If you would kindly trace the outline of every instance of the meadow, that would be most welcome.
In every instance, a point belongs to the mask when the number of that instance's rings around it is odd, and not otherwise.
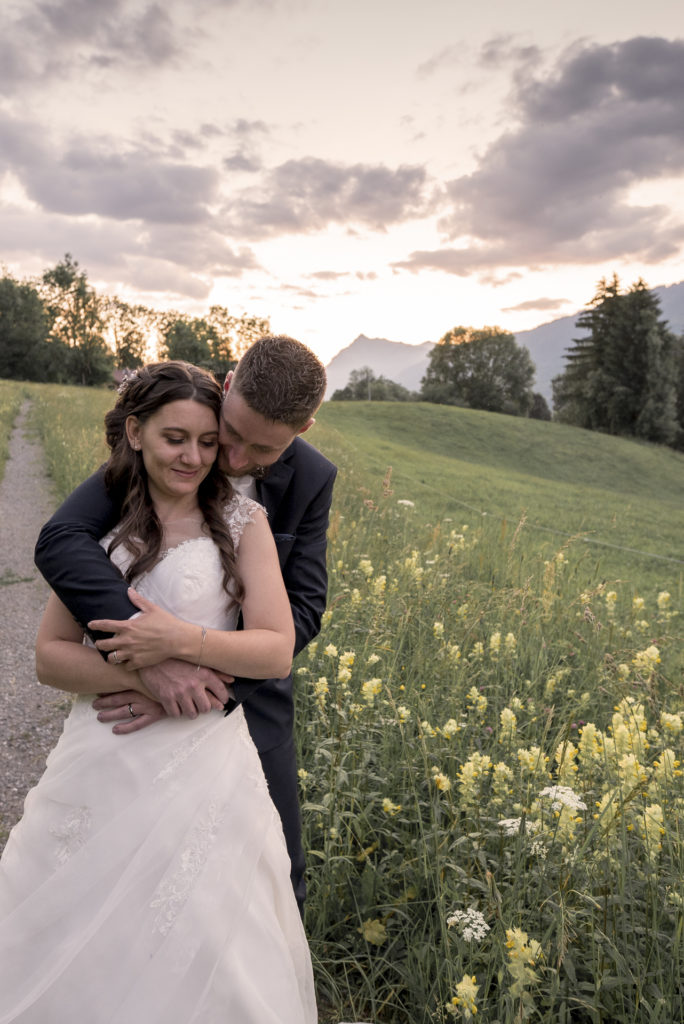
[[[330,595],[321,635],[296,662],[300,780],[310,884],[306,915],[323,1021],[355,1020],[412,1023],[476,1019],[492,1024],[522,1021],[667,1024],[684,1018],[684,861],[681,764],[684,741],[684,632],[682,614],[684,458],[673,452],[551,424],[426,405],[327,403],[309,437],[340,465],[330,528]],[[59,497],[104,459],[100,425],[113,394],[74,388],[26,385],[33,398],[32,421],[43,440]],[[0,415],[5,408],[13,385],[0,384]]]

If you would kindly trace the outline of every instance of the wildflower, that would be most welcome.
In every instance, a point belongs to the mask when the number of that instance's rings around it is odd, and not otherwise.
[[[372,591],[375,597],[380,597],[384,594],[386,587],[386,575],[379,575],[373,582],[372,587]]]
[[[407,508],[415,508],[415,502],[407,499],[400,499],[396,501],[398,505],[403,506]]]
[[[472,907],[465,911],[459,910],[454,911],[446,918],[446,923],[449,928],[458,927],[461,937],[468,942],[483,940],[487,933],[490,929],[481,913]]]
[[[461,728],[454,718],[450,718],[441,729],[442,733],[447,739],[452,739]]]
[[[551,809],[558,812],[563,806],[574,811],[587,809],[587,805],[582,800],[570,787],[555,785],[546,788],[541,791],[539,797],[546,797],[552,801]]]
[[[489,641],[489,650],[491,655],[494,656],[498,654],[500,650],[501,642],[501,633],[497,631],[491,634]]]
[[[540,747],[536,746],[528,748],[519,748],[517,752],[517,758],[522,770],[530,774],[536,774],[545,772],[549,760],[547,756],[543,754]]]
[[[334,644],[330,643],[324,649],[323,654],[331,658],[337,658],[338,654],[338,650]]]
[[[393,803],[388,797],[384,797],[382,803],[383,811],[387,814],[392,816],[399,812],[402,808],[402,805]]]
[[[466,1021],[471,1019],[477,1013],[476,998],[479,987],[476,983],[476,975],[470,976],[464,975],[462,981],[456,985],[456,994],[446,1006],[447,1011],[453,1016],[460,1011]]]
[[[332,618],[332,614],[333,614],[331,609],[327,609],[323,614],[321,618],[321,629],[325,629],[329,624]]]
[[[361,559],[358,564],[359,569],[368,579],[373,573],[373,565],[369,559]]]
[[[510,991],[514,999],[522,996],[525,988],[538,980],[536,972],[532,969],[535,964],[542,956],[541,945],[535,939],[529,939],[526,932],[517,928],[507,929],[506,933],[509,962],[507,966],[514,981]]]
[[[511,709],[507,707],[500,712],[500,727],[499,743],[504,744],[512,742],[516,732],[517,726],[517,720],[515,715]]]
[[[335,826],[331,826],[329,830],[329,837],[333,840],[337,839],[339,836],[339,831]]]
[[[373,653],[368,657],[367,661],[367,665],[371,666],[377,663],[381,659],[377,654]]]
[[[659,758],[656,759],[653,765],[652,783],[649,787],[649,792],[655,792],[658,788],[663,789],[668,789],[672,784],[675,778],[681,777],[682,773],[679,769],[680,765],[680,761],[676,759],[675,752],[670,748],[666,748],[662,752]]]
[[[420,721],[420,726],[421,734],[428,737],[434,737],[438,734],[436,729],[426,720]]]
[[[468,604],[464,603],[459,606],[457,610],[457,615],[461,618],[465,618],[468,612]]]
[[[478,691],[473,685],[466,695],[466,700],[470,709],[475,710],[478,715],[483,716],[487,709],[488,703],[486,696]]]
[[[681,716],[677,713],[672,714],[662,711],[660,717],[660,724],[664,732],[674,735],[679,735],[684,727]]]
[[[629,678],[631,670],[629,666],[623,662],[618,665],[618,677],[624,682]]]
[[[516,835],[525,831],[522,820],[522,818],[518,817],[514,818],[503,819],[498,822],[499,827],[503,829],[505,835],[508,836]]]
[[[451,781],[445,774],[440,772],[434,765],[432,769],[433,776],[433,780],[438,790],[445,792],[449,791],[451,788]]]
[[[617,601],[617,593],[614,591],[610,591],[605,594],[605,599],[607,614],[611,617],[613,617],[615,613],[615,609]]]
[[[632,608],[634,613],[637,614],[641,612],[645,609],[645,602],[643,598],[639,596],[634,596],[632,603]]]
[[[512,656],[516,651],[517,645],[517,641],[515,635],[511,632],[507,632],[504,642],[505,653]]]
[[[638,671],[650,676],[655,670],[656,665],[661,661],[659,649],[655,645],[651,645],[643,651],[637,652],[632,661]]]
[[[308,674],[309,670],[304,666],[298,668],[296,674],[302,676]]]
[[[443,637],[444,633],[444,626],[443,622],[439,621],[435,621],[433,625],[433,636],[439,639]]]
[[[317,650],[318,646],[318,640],[313,640],[315,641],[310,642],[307,647],[307,651],[309,658],[313,658]]]
[[[353,666],[355,659],[355,651],[345,651],[340,657],[339,661],[340,665],[346,668],[351,669]]]
[[[565,785],[572,780],[573,776],[578,770],[578,766],[575,760],[578,754],[578,748],[570,741],[564,741],[559,744],[555,752],[554,759],[559,768],[558,777],[561,785]]]
[[[351,592],[351,603],[353,607],[361,603],[361,596],[360,592],[358,588],[354,588]]]
[[[300,768],[298,771],[298,776],[301,782],[305,784],[308,779],[310,774],[305,768]]]
[[[513,771],[503,762],[499,762],[492,768],[492,779],[493,801],[496,804],[502,805],[510,796],[512,789]]]
[[[654,862],[662,847],[661,837],[666,833],[663,827],[663,812],[660,804],[651,804],[645,808],[642,816],[639,821],[639,830],[650,860]]]
[[[658,594],[657,599],[657,605],[660,612],[666,612],[668,609],[671,601],[671,597],[670,593],[666,591],[663,591]]]
[[[351,679],[352,674],[350,669],[343,666],[340,666],[338,670],[337,677],[338,682],[344,685],[348,684]]]
[[[482,642],[478,641],[473,644],[470,656],[473,659],[477,659],[483,656],[484,652],[484,646]]]
[[[381,945],[385,942],[387,937],[386,928],[384,924],[381,919],[368,919],[362,923],[362,927],[356,930],[361,933],[365,941],[371,944],[377,945]]]
[[[411,715],[411,711],[406,707],[400,704],[397,708],[397,712],[398,718],[400,723],[404,724],[409,720]]]
[[[361,690],[362,695],[367,704],[372,705],[374,702],[376,696],[381,692],[382,684],[382,680],[378,678],[373,678],[363,683]]]
[[[455,665],[461,658],[461,653],[459,645],[448,642],[446,648],[446,656],[449,662]]]
[[[474,752],[462,766],[458,774],[459,784],[461,792],[461,798],[464,805],[472,805],[478,802],[480,794],[480,782],[488,773],[491,768],[491,759],[486,755]]]
[[[329,688],[327,679],[322,675],[314,684],[314,694],[321,708],[325,706],[327,694],[329,693]]]

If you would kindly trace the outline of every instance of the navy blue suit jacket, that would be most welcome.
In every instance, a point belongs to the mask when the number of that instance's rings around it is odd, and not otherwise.
[[[266,480],[257,482],[258,498],[267,510],[294,619],[297,654],[318,633],[327,595],[326,538],[336,467],[304,439],[298,436],[272,467]],[[137,610],[127,598],[127,584],[97,541],[119,522],[122,496],[106,492],[102,469],[78,487],[41,530],[35,551],[36,564],[48,583],[82,625],[95,618],[127,619]],[[294,717],[292,675],[285,679],[257,680],[237,679],[233,687],[236,701],[243,704],[250,730],[258,749],[262,752],[277,747],[291,736]]]

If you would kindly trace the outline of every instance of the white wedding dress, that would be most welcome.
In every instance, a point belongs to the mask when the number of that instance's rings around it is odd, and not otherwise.
[[[314,1024],[317,1020],[310,955],[289,879],[289,862],[281,825],[241,708],[227,717],[216,711],[194,719],[166,719],[131,735],[117,736],[97,720],[89,695],[77,698],[39,784],[27,795],[24,817],[11,833],[0,866],[0,1024],[294,1024]],[[197,536],[172,549],[136,585],[140,593],[184,619],[215,628],[233,629],[235,616],[227,614],[219,555],[211,539]],[[257,504],[238,495],[229,506],[229,523],[236,545]],[[113,555],[121,562],[122,546]]]

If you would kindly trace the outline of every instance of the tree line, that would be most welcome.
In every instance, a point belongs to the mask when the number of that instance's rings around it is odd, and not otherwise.
[[[552,382],[554,420],[615,435],[630,436],[684,450],[684,337],[671,332],[661,314],[658,298],[641,279],[624,292],[616,275],[609,281],[602,279],[590,304],[577,320],[577,327],[587,333],[573,341],[565,356],[565,369]],[[347,386],[334,392],[332,400],[419,400],[549,420],[553,416],[543,396],[533,391],[535,367],[527,349],[517,345],[513,334],[496,327],[475,328],[459,326],[448,331],[432,349],[419,392],[412,392],[382,376],[376,377],[368,366],[352,372]]]
[[[6,271],[0,279],[0,378],[67,383],[95,386],[111,382],[115,369],[133,369],[151,358],[186,360],[211,370],[219,377],[232,368],[248,345],[270,330],[268,319],[233,315],[223,306],[212,306],[206,317],[195,317],[175,311],[161,312],[140,304],[130,304],[115,296],[100,295],[88,280],[87,273],[69,253],[54,266],[44,271],[40,278],[20,281]]]

